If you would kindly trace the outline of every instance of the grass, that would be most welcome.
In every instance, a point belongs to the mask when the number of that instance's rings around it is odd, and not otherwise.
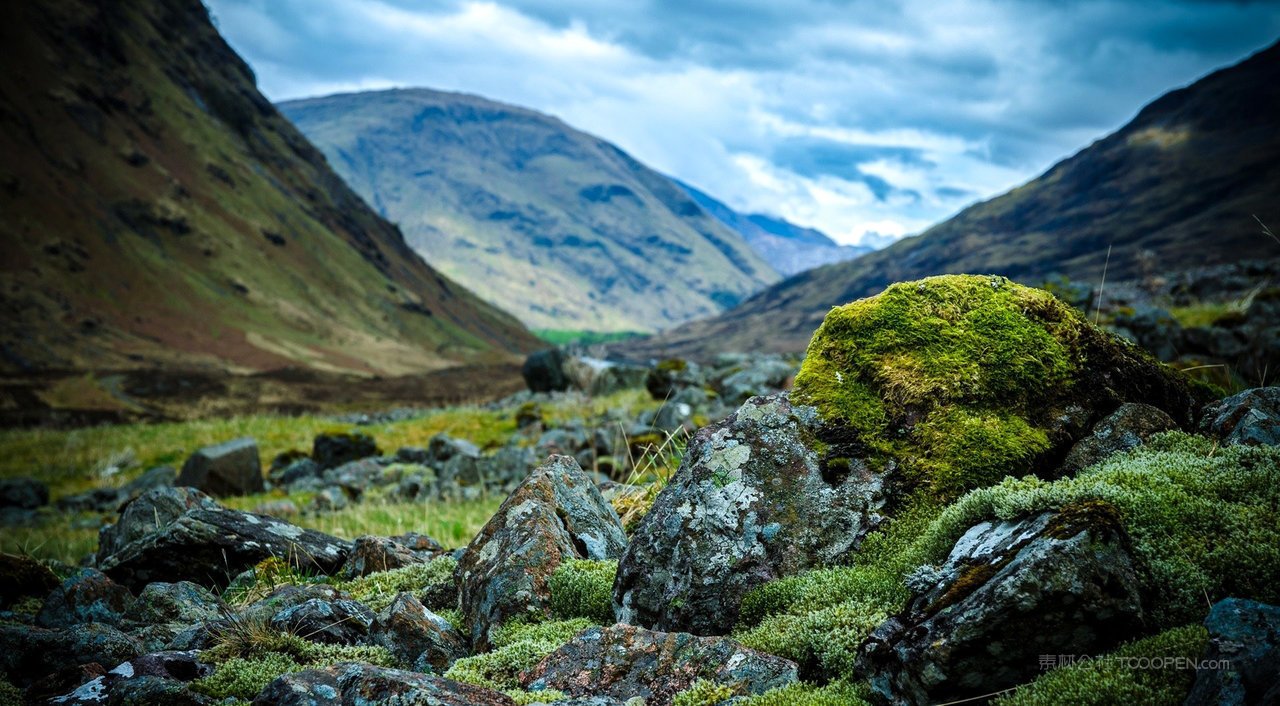
[[[646,335],[644,332],[634,331],[598,331],[563,329],[535,329],[531,332],[539,338],[550,344],[558,346],[570,344],[589,345],[621,341]]]

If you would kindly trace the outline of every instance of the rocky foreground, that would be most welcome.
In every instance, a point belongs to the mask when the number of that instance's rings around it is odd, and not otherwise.
[[[994,277],[940,277],[892,286],[881,295],[833,309],[815,335],[791,391],[747,398],[722,420],[699,426],[678,469],[635,522],[624,526],[615,507],[617,484],[582,468],[600,465],[594,441],[553,450],[543,439],[485,456],[447,439],[379,461],[371,439],[322,436],[309,455],[279,459],[265,480],[249,443],[232,442],[195,453],[178,476],[155,473],[103,500],[125,504],[86,566],[61,577],[32,558],[4,555],[0,567],[0,701],[71,704],[353,704],[358,703],[647,705],[937,703],[966,699],[1004,703],[1276,703],[1280,689],[1280,388],[1256,388],[1228,396],[1195,384],[1126,341],[1093,326],[1053,296]],[[351,499],[344,489],[374,486],[451,498],[481,486],[508,494],[496,514],[466,547],[450,549],[421,534],[345,540],[301,528],[277,516],[228,509],[214,497],[259,490],[266,482]],[[647,381],[684,425],[707,394],[688,367],[672,363],[649,373]],[[591,384],[626,371],[583,370],[550,354],[525,366],[531,388]]]

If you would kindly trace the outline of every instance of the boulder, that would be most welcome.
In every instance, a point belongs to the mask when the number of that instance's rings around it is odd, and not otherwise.
[[[219,599],[206,589],[191,582],[181,581],[176,583],[158,582],[149,583],[145,586],[124,616],[125,624],[135,627],[169,624],[179,628],[216,619],[221,615]]]
[[[0,478],[0,508],[12,508],[28,510],[36,509],[47,505],[49,501],[49,488],[42,482],[29,477]]]
[[[352,578],[426,562],[434,554],[443,550],[440,546],[428,537],[424,537],[428,542],[423,549],[412,549],[391,538],[363,536],[356,539],[345,563],[339,573],[343,578]]]
[[[294,461],[279,471],[277,484],[291,490],[303,488],[307,483],[314,483],[320,479],[324,470],[321,466],[309,457],[305,457]]]
[[[434,676],[356,663],[342,663],[324,668],[307,670],[284,675],[271,682],[253,701],[254,706],[344,706],[350,704],[365,706],[419,704],[423,706],[515,706],[516,701],[499,692]]]
[[[357,432],[348,433],[326,433],[317,435],[313,441],[312,459],[323,469],[332,469],[347,463],[375,456],[379,453],[376,443],[370,436]]]
[[[118,584],[96,569],[84,568],[71,575],[49,594],[36,618],[36,623],[42,627],[63,628],[78,624],[94,622],[119,625],[134,602],[134,598],[128,589]]]
[[[199,449],[185,463],[176,481],[176,485],[193,487],[216,497],[233,496],[261,492],[265,489],[259,452],[254,439],[246,437]]]
[[[615,611],[619,621],[664,630],[680,630],[702,635],[727,634],[735,624],[742,597],[755,586],[814,567],[840,563],[856,549],[863,536],[877,525],[882,498],[882,476],[855,459],[840,465],[823,465],[815,451],[817,419],[813,409],[791,405],[785,393],[765,398],[753,398],[727,419],[699,431],[689,444],[680,467],[635,530],[619,568],[614,588]]]
[[[376,617],[370,609],[357,601],[342,598],[333,600],[313,598],[280,611],[271,618],[272,627],[285,632],[291,632],[314,642],[350,645],[362,641],[367,635]]]
[[[195,651],[166,651],[147,654],[120,664],[105,674],[97,676],[65,694],[50,701],[54,703],[75,706],[99,706],[103,704],[133,704],[149,706],[206,706],[216,703],[215,699],[187,690],[186,683],[211,674],[214,670],[212,666],[200,662]]]
[[[349,542],[312,530],[306,529],[269,517],[223,508],[201,492],[188,488],[161,488],[146,492],[124,508],[117,523],[100,531],[97,567],[128,587],[139,589],[153,581],[191,581],[200,585],[223,587],[236,575],[270,556],[281,557],[301,569],[331,574],[341,566],[350,550]]]
[[[25,686],[69,665],[79,665],[95,662],[110,668],[143,653],[142,643],[111,626],[101,623],[86,623],[63,629],[54,629],[0,622],[0,673],[14,685]]]
[[[400,593],[392,603],[380,612],[370,630],[369,642],[386,647],[401,663],[411,665],[418,671],[444,674],[452,663],[468,654],[465,638],[452,627],[446,620],[427,609],[411,593]]]
[[[731,405],[740,405],[751,397],[772,394],[784,389],[796,372],[797,366],[775,357],[753,358],[740,369],[712,383],[723,401]]]
[[[472,646],[479,651],[490,649],[492,632],[507,621],[520,616],[539,617],[549,616],[547,579],[560,563],[569,558],[618,559],[627,543],[617,515],[573,458],[552,455],[514,490],[462,554],[457,571],[461,588],[461,610],[470,629]]]
[[[643,385],[648,371],[644,368],[585,356],[566,357],[562,365],[565,376],[573,387],[589,395],[596,396],[606,395],[624,389],[637,388]]]
[[[341,599],[349,599],[349,595],[325,584],[286,584],[277,587],[267,595],[244,608],[240,614],[247,620],[268,622],[275,616],[286,609],[298,606],[310,600],[329,602]]]
[[[16,601],[29,596],[42,597],[46,596],[59,585],[58,577],[47,566],[29,556],[4,553],[0,553],[0,608],[6,608]]]
[[[1202,411],[1200,433],[1222,440],[1225,444],[1266,445],[1280,445],[1280,387],[1266,387],[1247,390],[1206,406]]]
[[[660,361],[647,372],[644,383],[646,388],[655,400],[666,400],[684,388],[704,386],[706,381],[701,369],[696,363],[676,358]]]
[[[83,493],[61,498],[56,502],[59,509],[76,512],[92,511],[97,512],[118,512],[122,506],[148,490],[175,485],[177,471],[168,466],[157,466],[146,471],[133,480],[120,487],[99,487]]]
[[[1215,603],[1205,621],[1210,640],[1209,647],[1201,659],[1202,665],[1197,671],[1195,683],[1183,706],[1244,706],[1248,704],[1280,704],[1280,607],[1237,598],[1229,598]]]
[[[531,353],[525,360],[522,366],[521,373],[529,390],[533,392],[545,392],[562,391],[568,389],[570,382],[564,371],[565,356],[561,350],[556,348]]]
[[[1125,403],[1114,412],[1094,426],[1090,435],[1082,439],[1073,446],[1063,461],[1059,474],[1063,476],[1071,476],[1088,467],[1097,464],[1113,454],[1131,449],[1142,444],[1153,435],[1163,431],[1176,430],[1179,426],[1169,415],[1157,408],[1141,403]]]
[[[1039,654],[1097,655],[1144,631],[1144,576],[1132,553],[1117,512],[1112,505],[1093,501],[1055,513],[1045,513],[1019,521],[978,523],[961,537],[941,568],[922,567],[907,582],[915,592],[904,611],[879,626],[862,646],[857,665],[881,700],[896,703],[933,703],[989,694],[1025,682],[1037,673]]]
[[[593,627],[580,633],[521,677],[522,686],[532,691],[554,689],[572,696],[601,696],[623,699],[642,697],[646,706],[669,706],[675,696],[701,678],[728,686],[738,695],[758,694],[797,681],[797,668],[794,662],[747,648],[728,638],[699,637],[686,633],[655,632],[634,626],[619,624],[611,627]]]

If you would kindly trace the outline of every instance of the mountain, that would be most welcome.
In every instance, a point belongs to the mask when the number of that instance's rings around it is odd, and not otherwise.
[[[779,278],[776,272],[733,231],[703,211],[678,185],[606,142],[540,113],[469,95],[416,89],[347,94],[283,103],[278,107],[323,151],[341,175],[383,215],[401,224],[411,244],[432,264],[534,328],[603,331],[655,331],[695,318],[716,315]]]
[[[685,183],[676,182],[707,212],[740,234],[752,249],[784,276],[788,276],[823,265],[853,259],[874,249],[866,246],[841,246],[821,231],[796,225],[782,219],[760,214],[741,214],[715,198]]]
[[[4,241],[0,267],[0,358],[5,371],[197,367],[243,372],[287,367],[360,374],[404,374],[441,369],[461,362],[504,361],[537,345],[536,339],[515,320],[426,265],[392,224],[376,215],[332,171],[321,154],[257,91],[253,73],[220,37],[199,0],[116,2],[53,0],[4,4],[0,29],[5,55],[0,87],[0,236]]]
[[[619,346],[635,357],[677,354],[702,358],[723,350],[801,351],[829,308],[878,292],[890,283],[946,273],[995,273],[1034,285],[1056,276],[1095,282],[1130,278],[1280,254],[1280,242],[1261,234],[1258,219],[1276,229],[1280,221],[1280,48],[1278,44],[1150,103],[1127,125],[1059,163],[1038,178],[1003,195],[975,205],[920,234],[854,260],[801,273],[759,293],[724,315],[677,328],[658,337]]]

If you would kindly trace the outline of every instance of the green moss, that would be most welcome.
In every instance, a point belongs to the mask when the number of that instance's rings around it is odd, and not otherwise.
[[[452,581],[457,562],[452,556],[445,555],[424,564],[418,564],[376,573],[337,583],[336,587],[351,594],[354,599],[363,603],[376,612],[391,604],[400,592],[409,592],[420,598],[425,597],[433,588]]]
[[[580,632],[593,625],[591,621],[580,618],[571,620],[528,624],[516,622],[505,625],[497,631],[493,639],[494,649],[490,652],[461,659],[455,662],[444,676],[450,679],[498,690],[519,689],[519,673],[531,668]]]
[[[688,688],[677,694],[672,701],[672,706],[714,706],[736,695],[731,687],[712,681],[699,678]]]
[[[1196,660],[1202,655],[1208,643],[1207,631],[1198,624],[1169,630],[1157,635],[1128,644],[1103,657],[1075,665],[1059,667],[1041,676],[1033,682],[995,700],[996,706],[1048,706],[1067,703],[1082,706],[1108,706],[1112,704],[1127,704],[1135,706],[1160,706],[1184,701],[1194,680],[1195,671],[1184,664],[1162,662],[1160,666],[1136,660],[1148,659],[1175,660]]]
[[[281,675],[303,670],[303,666],[286,654],[275,652],[269,652],[258,656],[247,658],[235,657],[221,663],[210,676],[193,681],[190,686],[191,690],[220,700],[230,698],[253,700],[268,684]]]
[[[802,676],[810,676],[831,678],[852,672],[857,655],[857,649],[866,637],[889,616],[884,604],[870,597],[858,597],[824,607],[799,613],[786,613],[771,615],[754,628],[734,635],[746,646],[793,660],[799,665]]]
[[[25,704],[24,691],[2,678],[0,678],[0,706],[22,706]]]
[[[573,559],[563,562],[549,577],[550,606],[554,617],[558,619],[584,618],[600,623],[612,622],[613,617],[612,602],[612,588],[618,565],[617,560],[582,560]]]
[[[555,690],[550,689],[538,691],[526,691],[522,689],[507,689],[502,692],[516,702],[517,706],[527,706],[532,704],[549,703],[566,700],[568,697],[565,693]]]
[[[826,685],[819,686],[803,682],[797,682],[786,686],[773,689],[759,695],[746,698],[736,702],[736,706],[869,706],[870,702],[867,698],[867,688],[860,686],[856,686],[842,680],[837,680]]]
[[[673,358],[662,360],[656,364],[655,369],[665,373],[675,373],[682,372],[688,369],[688,363],[683,359]]]
[[[796,401],[818,407],[827,421],[847,428],[864,449],[903,460],[918,482],[947,498],[998,479],[1010,471],[1025,471],[1049,445],[1039,415],[1048,401],[1062,400],[1071,390],[1084,359],[1079,339],[1087,324],[1071,307],[1046,292],[1018,285],[1002,277],[945,276],[892,285],[879,295],[832,309],[811,341],[792,394]]]

